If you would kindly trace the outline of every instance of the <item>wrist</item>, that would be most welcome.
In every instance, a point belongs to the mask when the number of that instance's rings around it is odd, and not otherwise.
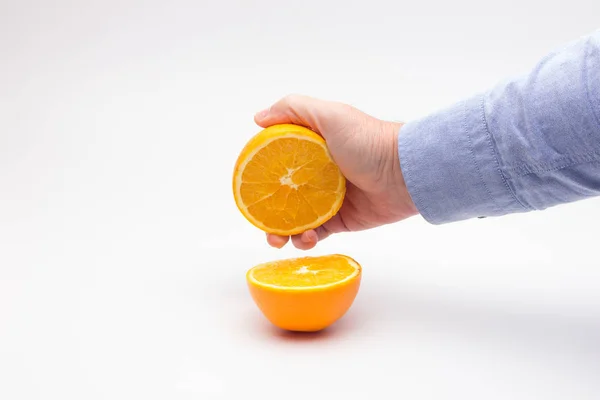
[[[401,166],[398,142],[399,133],[404,124],[396,122],[385,122],[385,136],[389,138],[388,163],[389,179],[388,188],[392,194],[395,207],[399,219],[403,219],[420,214],[408,190],[406,182]]]

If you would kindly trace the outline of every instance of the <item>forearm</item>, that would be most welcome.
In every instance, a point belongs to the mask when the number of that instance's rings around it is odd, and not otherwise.
[[[483,216],[496,216],[510,213],[544,209],[555,205],[600,195],[600,32],[575,42],[547,56],[528,75],[498,85],[491,90],[420,120],[407,123],[400,131],[398,139],[399,158],[407,187],[421,215],[430,222],[436,224]]]

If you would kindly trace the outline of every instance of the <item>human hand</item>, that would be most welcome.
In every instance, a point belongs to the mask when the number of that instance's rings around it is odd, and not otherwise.
[[[277,124],[290,123],[305,126],[322,135],[334,160],[347,180],[346,194],[342,207],[336,215],[318,228],[291,237],[294,247],[304,250],[312,249],[318,242],[335,233],[364,230],[399,221],[419,213],[408,193],[400,167],[397,136],[402,124],[379,120],[345,104],[320,100],[304,96],[292,95],[280,100],[268,109],[256,114],[254,119],[257,124],[264,128]],[[280,248],[287,244],[290,238],[267,233],[267,241],[271,246]]]

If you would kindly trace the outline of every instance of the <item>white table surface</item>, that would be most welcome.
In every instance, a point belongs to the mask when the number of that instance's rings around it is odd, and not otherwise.
[[[434,227],[417,218],[374,231],[331,238],[307,254],[348,253],[363,265],[365,278],[351,311],[331,329],[316,335],[290,335],[273,329],[254,306],[245,286],[244,272],[258,262],[301,254],[293,249],[273,250],[235,209],[230,188],[232,165],[244,142],[259,129],[251,121],[254,113],[287,93],[301,93],[350,103],[381,118],[406,121],[428,113],[528,69],[547,52],[598,27],[599,4],[594,0],[477,2],[305,1],[299,2],[235,1],[0,1],[0,399],[240,399],[258,395],[263,399],[340,399],[352,396],[382,399],[600,399],[600,322],[599,199],[590,200],[541,212]]]

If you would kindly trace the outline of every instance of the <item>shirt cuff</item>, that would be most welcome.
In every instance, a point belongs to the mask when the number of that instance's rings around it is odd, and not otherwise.
[[[399,130],[398,143],[400,165],[410,195],[423,218],[431,224],[440,224],[478,217],[496,216],[512,213],[526,211],[525,207],[520,204],[501,172],[492,137],[487,130],[483,105],[483,96],[478,95],[444,110],[440,111],[422,119],[407,123]]]

